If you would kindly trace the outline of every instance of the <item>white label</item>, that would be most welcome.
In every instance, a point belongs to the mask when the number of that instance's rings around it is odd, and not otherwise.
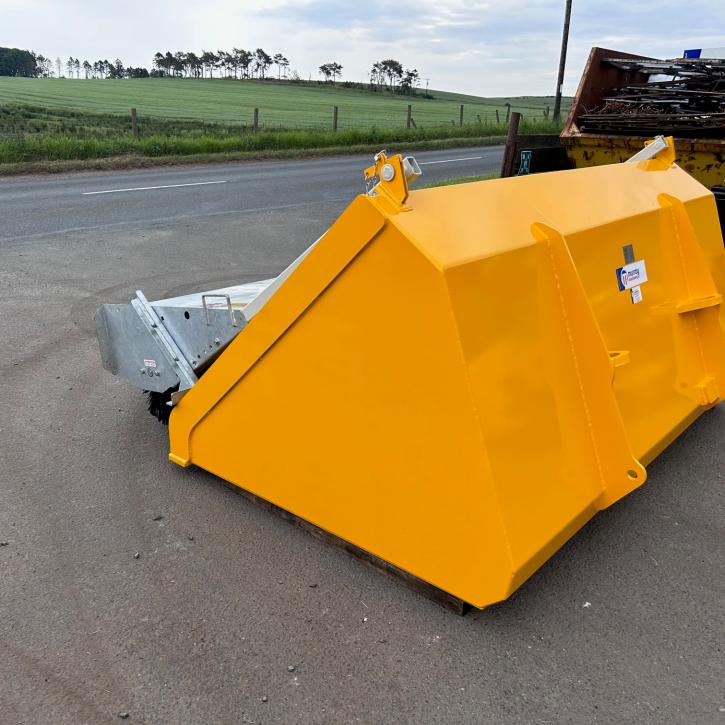
[[[630,291],[631,295],[632,303],[636,304],[642,301],[643,297],[641,287],[637,285],[636,287],[632,287]]]
[[[154,368],[156,368],[157,365],[155,360],[151,359],[144,359],[143,363],[145,367]]]
[[[622,291],[638,286],[648,281],[646,267],[644,260],[640,260],[616,269],[619,290]]]

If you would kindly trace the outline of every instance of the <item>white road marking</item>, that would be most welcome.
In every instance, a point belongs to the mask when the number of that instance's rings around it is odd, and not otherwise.
[[[437,164],[455,162],[473,160],[478,160],[484,158],[483,156],[474,156],[472,157],[466,157],[451,159],[444,160],[424,161],[418,162],[420,165]]]
[[[217,181],[196,182],[188,183],[141,187],[117,189],[86,192],[82,192],[82,195],[93,195],[126,192],[131,192],[145,190],[164,189],[171,188],[186,187],[203,185],[222,184],[227,183],[227,180],[219,180]]]

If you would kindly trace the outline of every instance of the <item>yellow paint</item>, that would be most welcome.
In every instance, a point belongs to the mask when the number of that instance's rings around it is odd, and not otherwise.
[[[642,148],[644,139],[636,137],[596,134],[562,135],[561,140],[572,163],[577,168],[622,163]],[[714,140],[676,139],[676,163],[708,188],[725,183],[725,142]]]
[[[721,296],[725,283],[725,256],[713,196],[679,167],[654,161],[526,176],[408,192],[400,157],[391,157],[395,178],[378,186],[377,195],[357,197],[294,272],[173,410],[170,422],[171,460],[181,465],[193,463],[296,514],[479,608],[506,598],[592,516],[645,482],[645,465],[704,410],[721,400],[725,391],[725,342]],[[642,302],[633,305],[629,291],[619,292],[615,271],[624,264],[623,247],[630,244],[648,269]]]

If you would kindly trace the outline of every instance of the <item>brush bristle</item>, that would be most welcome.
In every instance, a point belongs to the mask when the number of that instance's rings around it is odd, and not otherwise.
[[[148,398],[148,411],[163,424],[168,425],[170,415],[172,410],[171,406],[167,404],[171,399],[171,394],[177,388],[171,388],[164,392],[146,391]]]

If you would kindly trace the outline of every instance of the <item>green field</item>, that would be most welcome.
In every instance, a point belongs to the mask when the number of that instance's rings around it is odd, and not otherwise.
[[[0,77],[0,174],[90,168],[124,168],[128,166],[230,159],[287,157],[320,154],[363,152],[391,146],[410,149],[439,148],[502,142],[507,130],[506,121],[508,109],[523,113],[522,133],[558,133],[559,126],[545,118],[545,110],[554,104],[551,97],[484,98],[432,91],[433,99],[320,84],[199,79],[142,79],[114,80],[40,79]],[[138,139],[132,136],[130,108],[138,111]],[[333,106],[338,106],[338,131],[332,131]],[[253,109],[259,109],[259,128],[252,129]],[[411,103],[413,124],[407,129],[407,106]],[[461,103],[464,107],[463,125],[459,122]]]
[[[433,99],[404,96],[324,85],[265,81],[247,81],[199,79],[143,79],[109,80],[47,79],[0,77],[0,104],[9,103],[74,110],[99,114],[128,114],[131,107],[137,108],[140,118],[191,119],[246,125],[251,125],[254,108],[259,108],[260,125],[267,128],[329,128],[332,123],[333,106],[338,106],[339,128],[390,128],[406,126],[407,104],[412,103],[414,123],[420,128],[458,125],[460,104],[464,104],[464,123],[495,123],[497,109],[500,121],[504,121],[508,102],[513,110],[521,112],[526,120],[543,119],[545,108],[553,106],[553,97],[485,98],[432,91]]]

